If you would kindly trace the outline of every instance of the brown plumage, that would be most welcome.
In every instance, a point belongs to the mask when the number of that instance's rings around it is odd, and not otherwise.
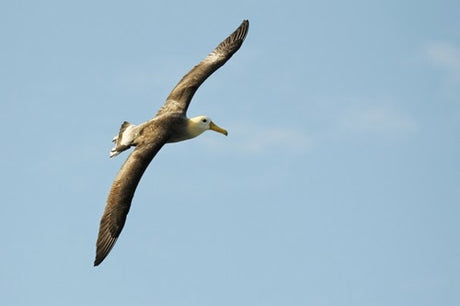
[[[185,75],[172,91],[154,118],[137,126],[127,122],[123,123],[118,134],[114,139],[115,145],[110,154],[111,158],[134,145],[134,150],[129,156],[118,173],[111,187],[104,212],[100,222],[99,234],[97,239],[96,250],[95,266],[99,265],[111,251],[123,228],[137,186],[144,172],[151,161],[164,144],[193,138],[210,129],[226,135],[227,131],[217,126],[207,116],[200,116],[188,119],[186,115],[187,109],[194,94],[199,87],[209,76],[226,62],[241,46],[247,34],[249,22],[245,19],[240,26],[228,37],[215,48],[208,56]]]

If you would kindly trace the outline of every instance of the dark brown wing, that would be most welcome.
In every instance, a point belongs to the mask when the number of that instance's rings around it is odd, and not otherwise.
[[[147,144],[139,144],[136,148],[129,156],[119,171],[113,183],[107,199],[105,210],[101,219],[98,237],[96,245],[96,257],[94,262],[94,266],[99,265],[109,253],[114,245],[122,230],[137,186],[145,170],[153,158],[165,143],[164,137],[158,137],[158,133],[153,143]]]
[[[166,100],[165,104],[160,109],[157,114],[157,116],[167,112],[178,112],[185,115],[191,100],[194,94],[199,87],[211,74],[228,61],[231,57],[241,46],[247,34],[249,25],[248,20],[244,20],[240,26],[229,36],[222,42],[201,62],[185,75],[172,91]]]

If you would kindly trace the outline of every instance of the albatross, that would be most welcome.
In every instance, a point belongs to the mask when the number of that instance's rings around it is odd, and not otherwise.
[[[187,73],[173,89],[162,106],[153,118],[139,125],[135,125],[125,121],[121,126],[118,135],[113,138],[115,145],[110,152],[111,158],[130,148],[135,147],[120,169],[111,187],[100,223],[99,232],[96,244],[96,254],[94,266],[99,265],[110,252],[118,238],[124,226],[136,188],[144,172],[159,150],[167,143],[177,142],[193,138],[208,130],[212,130],[227,136],[227,131],[216,124],[207,116],[201,116],[189,118],[185,115],[194,94],[201,84],[214,72],[228,61],[241,46],[247,34],[249,25],[248,20],[244,20],[238,28],[223,41],[202,61]]]

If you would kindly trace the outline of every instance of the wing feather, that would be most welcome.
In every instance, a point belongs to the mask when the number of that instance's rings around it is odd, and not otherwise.
[[[113,183],[109,193],[103,215],[100,222],[99,232],[96,245],[96,257],[94,262],[94,266],[99,265],[111,251],[121,232],[125,223],[136,188],[144,172],[151,161],[164,144],[165,141],[157,139],[154,144],[139,145],[129,156],[119,171]]]
[[[202,61],[187,73],[175,87],[171,92],[165,103],[160,109],[157,114],[157,116],[167,112],[178,112],[185,115],[191,100],[194,94],[201,84],[214,72],[220,67],[225,64],[240,47],[242,44],[247,34],[249,25],[248,20],[244,20],[240,26],[230,35],[223,41]]]

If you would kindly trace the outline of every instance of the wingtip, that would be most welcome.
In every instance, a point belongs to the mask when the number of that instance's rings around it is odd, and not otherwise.
[[[93,263],[93,266],[96,267],[103,261],[101,260],[100,260],[97,258],[96,257]]]
[[[101,264],[102,262],[105,258],[106,257],[102,257],[97,254],[96,254],[93,264],[94,268],[95,267]]]
[[[238,38],[243,40],[244,41],[248,32],[249,26],[249,20],[245,19],[244,19],[240,26],[238,28],[235,32],[239,32]]]

